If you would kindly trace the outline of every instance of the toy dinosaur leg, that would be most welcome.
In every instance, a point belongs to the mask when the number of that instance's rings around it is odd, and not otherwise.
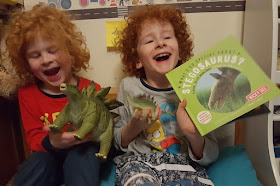
[[[113,118],[110,118],[108,126],[105,132],[101,135],[99,139],[100,139],[100,148],[99,153],[96,153],[96,156],[103,159],[104,160],[108,159],[107,158],[107,154],[109,153],[112,141],[113,135]]]
[[[52,132],[59,132],[69,121],[68,117],[67,117],[68,115],[66,114],[68,109],[67,106],[67,104],[65,107],[60,113],[54,121],[53,124],[49,125],[49,129],[50,128]]]
[[[79,129],[79,131],[75,134],[74,135],[75,139],[78,140],[82,140],[89,132],[93,131],[94,125],[95,127],[94,121],[85,121],[84,119],[84,121]]]
[[[85,114],[83,118],[83,121],[79,129],[79,130],[74,136],[76,140],[82,140],[90,131],[91,133],[98,122],[99,122],[100,112],[98,112],[95,104],[92,104],[90,108],[87,108],[87,112]]]

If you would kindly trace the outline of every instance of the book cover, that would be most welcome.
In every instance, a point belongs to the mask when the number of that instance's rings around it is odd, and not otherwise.
[[[233,36],[230,36],[225,39],[199,55],[198,55],[166,74],[166,76],[181,101],[186,97],[187,103],[186,109],[191,118],[202,136],[223,125],[231,121],[236,119],[268,101],[280,95],[280,91],[276,84],[272,82],[256,63],[253,59]]]

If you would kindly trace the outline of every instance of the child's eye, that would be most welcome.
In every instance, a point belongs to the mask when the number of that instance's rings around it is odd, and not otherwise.
[[[144,43],[148,44],[154,42],[152,41],[154,40],[149,40]]]
[[[49,50],[50,55],[51,54],[55,54],[58,50],[59,49],[53,48]]]
[[[171,36],[168,36],[163,39],[171,39]]]
[[[40,54],[38,53],[30,53],[32,54],[28,54],[27,57],[28,58],[39,58],[40,56]]]

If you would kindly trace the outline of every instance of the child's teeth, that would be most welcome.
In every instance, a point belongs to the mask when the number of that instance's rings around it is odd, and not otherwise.
[[[156,57],[162,57],[168,54],[161,54]]]

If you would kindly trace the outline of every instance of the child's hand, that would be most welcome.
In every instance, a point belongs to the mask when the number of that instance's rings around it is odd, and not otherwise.
[[[63,132],[53,133],[47,125],[46,125],[42,128],[45,132],[46,131],[50,132],[48,133],[50,142],[53,147],[59,149],[65,149],[73,146],[76,145],[87,142],[92,140],[92,133],[90,133],[87,135],[85,137],[82,141],[78,141],[74,138],[73,134],[77,133],[77,131],[65,132]]]
[[[193,122],[189,116],[186,110],[185,109],[187,103],[185,98],[181,103],[180,101],[176,114],[178,124],[181,129],[183,133],[186,137],[196,135],[200,135],[200,134],[197,129]]]
[[[144,130],[154,123],[158,120],[162,112],[162,111],[159,106],[157,106],[154,111],[155,115],[154,119],[152,116],[151,109],[152,108],[147,108],[146,110],[138,109],[135,110],[133,117],[131,121],[134,125],[141,126],[142,130]]]
[[[131,141],[135,139],[140,133],[158,120],[162,112],[163,111],[159,108],[161,107],[156,107],[155,110],[155,119],[152,119],[151,113],[151,109],[149,108],[144,111],[143,110],[139,110],[135,111],[134,115],[130,122],[124,127],[123,126],[121,137],[121,143],[122,147],[127,147]],[[141,113],[145,112],[144,113],[144,114]],[[149,121],[150,119],[150,123]]]
[[[203,156],[203,152],[205,140],[203,136],[202,137],[191,119],[185,109],[187,103],[185,98],[182,102],[180,102],[178,107],[176,115],[178,124],[181,129],[183,133],[189,141],[192,152],[196,157],[197,159],[201,159]]]

